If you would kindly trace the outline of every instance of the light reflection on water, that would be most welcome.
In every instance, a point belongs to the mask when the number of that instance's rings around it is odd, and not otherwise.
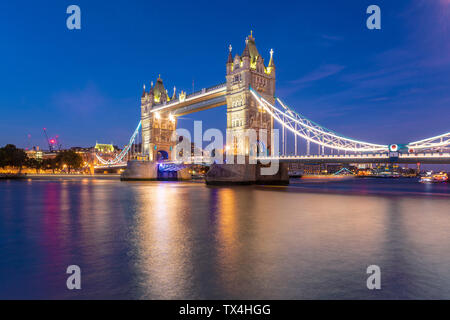
[[[251,298],[255,299],[368,298],[450,298],[450,184],[428,187],[410,181],[300,182],[288,187],[208,187],[200,183],[126,183],[110,180],[83,180],[76,181],[19,181],[0,183],[0,298],[82,298],[191,299]],[[78,264],[82,270],[82,291],[70,291],[65,288],[66,277],[65,270],[69,264]],[[378,264],[382,271],[382,291],[366,290],[366,266]]]

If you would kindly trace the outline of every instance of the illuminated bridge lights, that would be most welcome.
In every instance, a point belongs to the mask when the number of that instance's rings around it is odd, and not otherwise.
[[[450,133],[448,133],[414,142],[405,145],[399,144],[383,145],[365,142],[343,136],[331,130],[325,128],[299,114],[287,106],[278,98],[276,99],[283,109],[281,109],[270,103],[261,96],[252,88],[249,89],[251,93],[260,106],[266,111],[281,125],[296,135],[308,141],[327,148],[338,150],[360,153],[368,152],[372,153],[387,152],[400,152],[405,151],[414,152],[426,149],[433,151],[438,151],[434,149],[450,147]]]
[[[276,122],[297,136],[323,147],[358,154],[340,155],[316,155],[290,156],[286,155],[258,157],[259,159],[288,160],[317,159],[343,160],[350,159],[389,159],[389,152],[398,153],[398,160],[409,161],[413,159],[450,159],[449,149],[450,145],[450,132],[433,137],[405,144],[395,144],[385,145],[370,143],[346,137],[324,127],[308,119],[287,106],[279,98],[275,99],[282,107],[277,107],[266,100],[252,88],[250,88],[251,94],[258,103],[258,107],[270,114]],[[227,85],[221,84],[195,93],[182,100],[177,100],[150,110],[157,117],[160,111],[172,107],[169,116],[173,121],[180,113],[187,113],[202,110],[208,105],[215,105],[224,100]],[[107,161],[96,154],[96,158],[101,163],[100,167],[126,166],[124,159],[130,150],[141,128],[141,122],[139,122],[126,147],[112,160]],[[190,159],[192,163],[208,163],[207,159]],[[169,164],[165,163],[160,169],[164,171]],[[183,161],[175,161],[174,164],[180,165]]]
[[[258,103],[279,123],[284,127],[302,138],[318,145],[333,149],[354,152],[374,152],[387,151],[389,146],[369,143],[348,138],[338,135],[332,131],[318,125],[293,111],[281,102],[281,100],[277,99],[285,110],[283,111],[271,104],[259,95],[256,91],[251,88],[250,91]]]
[[[219,94],[220,96],[216,98],[212,98],[217,100],[217,104],[225,101],[224,97],[226,92],[226,82],[212,87],[211,88],[203,89],[190,95],[183,99],[177,99],[157,107],[149,111],[151,113],[159,112],[170,108],[178,110],[183,108],[189,108],[190,105],[195,104],[195,101],[200,99]],[[199,103],[199,107],[202,107],[207,102]]]
[[[261,161],[297,162],[306,163],[382,163],[394,162],[403,163],[428,163],[432,164],[441,163],[450,163],[450,153],[438,153],[422,153],[414,154],[406,153],[404,154],[400,153],[394,158],[390,157],[389,153],[356,154],[342,155],[306,155],[294,156],[287,155],[258,157],[257,159]]]
[[[128,153],[138,134],[141,127],[141,121],[139,121],[138,126],[137,126],[126,147],[117,155],[115,159],[108,161],[107,161],[103,159],[97,154],[96,153],[96,157],[102,164],[110,166],[112,165],[116,165],[123,162],[124,157],[128,154]]]
[[[425,139],[409,143],[407,146],[412,150],[415,151],[415,150],[429,148],[427,149],[436,148],[442,148],[449,147],[450,145],[450,132],[447,133],[426,139]]]
[[[178,171],[186,167],[184,164],[170,163],[159,163],[158,166],[158,171],[163,172],[171,172]]]

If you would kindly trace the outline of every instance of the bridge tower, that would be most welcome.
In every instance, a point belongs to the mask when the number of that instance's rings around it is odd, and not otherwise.
[[[250,86],[270,103],[275,104],[275,66],[273,58],[273,50],[270,50],[270,61],[266,67],[264,59],[259,53],[255,43],[255,39],[252,33],[245,40],[245,49],[240,57],[237,53],[233,59],[231,46],[230,44],[228,58],[226,66],[226,73],[227,91],[226,95],[227,105],[227,152],[231,152],[236,155],[249,155],[254,147],[249,145],[249,138],[246,134],[248,129],[252,129],[256,130],[258,141],[264,141],[259,132],[260,129],[267,130],[267,140],[264,146],[258,146],[268,153],[271,149],[271,139],[273,128],[273,118],[264,109],[260,108],[250,92]]]
[[[166,89],[160,76],[159,76],[154,87],[152,81],[150,90],[147,92],[144,85],[143,93],[141,99],[141,110],[142,132],[143,154],[145,156],[151,161],[156,161],[162,159],[167,159],[171,160],[172,151],[176,144],[172,139],[172,134],[176,131],[177,119],[168,112],[161,111],[149,112],[153,109],[157,109],[176,97],[175,88],[172,98],[170,98]]]

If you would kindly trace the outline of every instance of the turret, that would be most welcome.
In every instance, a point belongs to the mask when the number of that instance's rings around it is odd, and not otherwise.
[[[153,84],[153,81],[151,81],[151,87],[148,93],[148,98],[150,102],[151,106],[153,106],[154,102]]]
[[[229,51],[226,67],[226,71],[228,75],[233,69],[233,64],[232,51],[232,47],[230,43],[229,47]]]
[[[248,37],[246,40],[246,45],[242,54],[242,64],[244,69],[248,69],[250,66],[250,61],[251,59],[250,52],[248,44]]]
[[[176,89],[174,86],[172,98],[171,99],[168,92],[165,88],[160,74],[155,83],[152,80],[149,92],[144,88],[141,100],[141,105],[142,145],[143,155],[148,157],[151,162],[158,158],[158,152],[164,152],[170,155],[175,145],[171,138],[176,128],[176,117],[168,112],[151,112],[151,110],[176,98]]]
[[[173,90],[173,94],[171,100],[177,99],[176,98],[176,87],[174,86]]]
[[[153,101],[156,103],[163,103],[168,101],[169,99],[167,92],[164,87],[163,82],[160,75],[159,76],[155,85],[151,90],[151,91],[153,94]]]
[[[270,74],[273,72],[275,72],[275,66],[273,56],[273,54],[274,52],[272,48],[270,51],[270,59],[267,69],[267,73]]]
[[[259,129],[268,130],[267,133],[268,140],[266,146],[266,152],[271,151],[271,142],[270,138],[272,134],[273,124],[273,118],[263,109],[259,108],[253,97],[250,93],[250,88],[257,91],[260,95],[270,103],[275,103],[275,65],[273,59],[273,50],[267,67],[255,44],[255,40],[252,31],[245,41],[245,47],[241,56],[236,54],[231,65],[232,69],[229,68],[230,64],[231,52],[230,51],[227,66],[227,93],[226,97],[227,101],[227,143],[231,146],[233,154],[243,154],[248,155],[252,147],[246,139],[244,133],[246,129],[256,129],[259,140]]]
[[[237,53],[234,58],[233,66],[233,70],[237,70],[236,69],[240,68],[241,60],[241,58]]]

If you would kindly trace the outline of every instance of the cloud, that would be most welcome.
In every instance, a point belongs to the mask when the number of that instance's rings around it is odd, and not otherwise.
[[[377,97],[370,100],[372,102],[385,101],[390,99],[391,98],[387,97],[381,96],[383,97]]]
[[[450,100],[450,79],[447,74],[450,70],[450,0],[415,0],[406,10],[398,14],[398,18],[408,31],[394,45],[382,44],[366,55],[350,61],[322,65],[302,77],[277,88],[277,93],[286,103],[299,112],[325,126],[349,136],[364,140],[382,143],[389,143],[393,141],[411,141],[448,131],[448,123]],[[319,34],[320,40],[333,44],[334,38]],[[424,119],[433,126],[423,125]],[[345,68],[339,64],[345,64]]]
[[[316,44],[322,47],[326,47],[328,48],[333,46],[341,42],[344,38],[340,36],[333,35],[327,34],[319,34],[315,42],[316,42]]]
[[[84,145],[97,141],[116,144],[122,146],[127,142],[139,120],[140,112],[140,102],[139,95],[132,97],[113,97],[98,89],[94,83],[89,83],[83,87],[72,91],[64,90],[56,93],[50,98],[49,109],[47,112],[48,118],[56,123],[51,127],[62,137],[64,147],[69,146],[80,145],[80,141],[84,141]]]
[[[69,113],[84,114],[92,114],[100,110],[105,107],[108,103],[108,99],[98,90],[96,86],[92,84],[88,84],[86,87],[80,90],[72,91],[65,91],[55,94],[52,98],[52,102],[58,109],[66,111]]]
[[[343,40],[343,37],[331,35],[326,34],[322,34],[321,37],[322,38],[326,40],[335,41],[339,41]]]
[[[303,88],[313,84],[318,81],[325,79],[338,73],[344,69],[345,67],[341,65],[331,64],[324,64],[311,72],[295,80],[289,81],[286,85],[280,86],[277,90],[279,94],[280,92],[283,96],[287,96],[299,91]]]
[[[304,84],[308,84],[328,77],[338,73],[345,68],[345,67],[341,65],[331,64],[326,64],[321,66],[315,70],[304,76],[298,79],[291,81],[291,83],[295,85]]]
[[[410,5],[408,10],[403,13],[402,17],[409,30],[408,34],[407,43],[409,49],[426,56],[427,60],[424,64],[437,66],[449,64],[450,60],[450,0],[438,0],[434,1],[424,0],[416,0]]]

